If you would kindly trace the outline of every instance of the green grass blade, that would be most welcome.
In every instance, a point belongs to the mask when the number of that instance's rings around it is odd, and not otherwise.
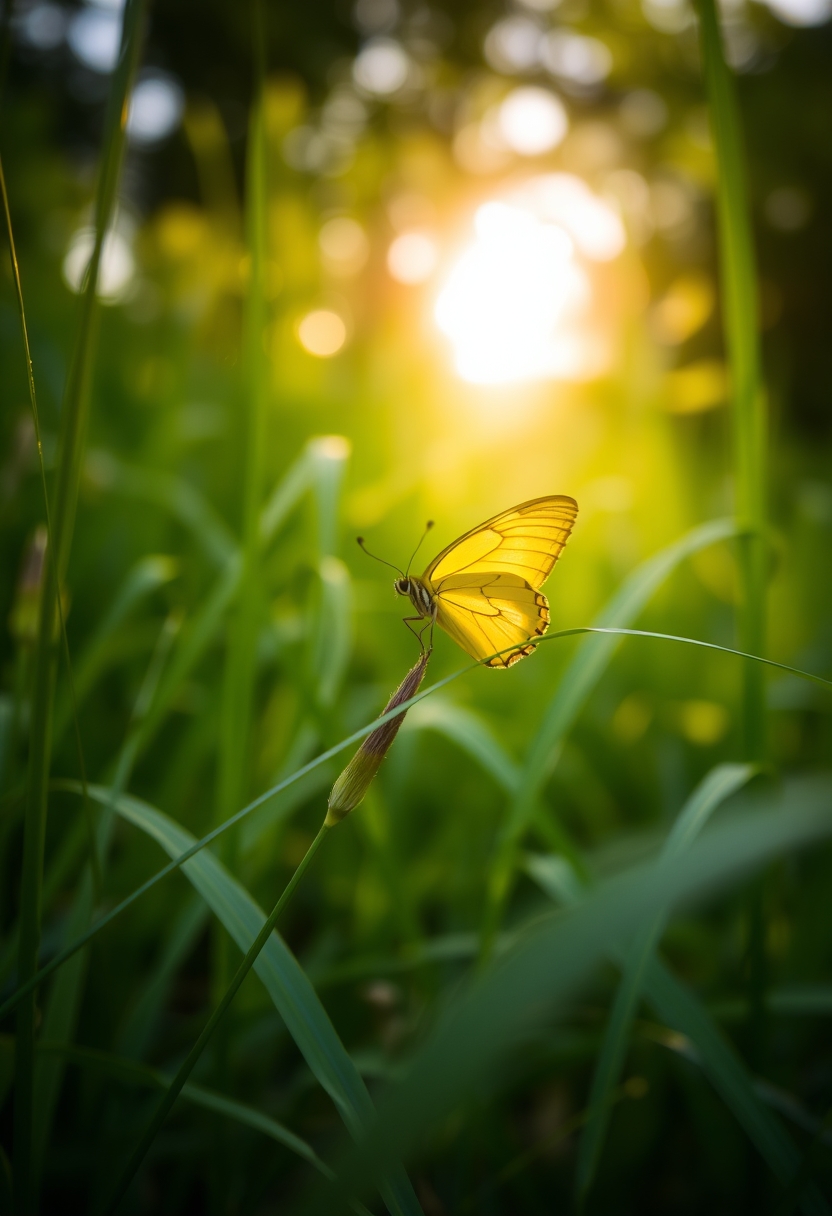
[[[271,371],[264,345],[267,312],[265,299],[267,176],[264,121],[265,49],[261,0],[254,1],[255,94],[250,112],[246,168],[245,223],[249,273],[244,305],[241,348],[243,374],[238,415],[242,434],[243,457],[240,472],[242,531],[240,550],[240,575],[228,621],[220,701],[214,822],[222,824],[249,795],[250,751],[258,648],[266,613],[262,586],[259,518],[263,502]],[[232,963],[228,939],[221,925],[212,925],[212,987],[214,1004],[220,1003],[232,977]],[[224,1088],[228,1088],[228,1057],[232,1018],[225,1018],[213,1045],[217,1082]],[[232,870],[236,869],[239,853],[239,828],[226,833],[220,847],[222,856]],[[213,1206],[221,1206],[224,1198],[214,1195]]]
[[[324,822],[297,867],[270,914],[260,927],[226,989],[164,1094],[120,1177],[107,1208],[109,1214],[115,1213],[153,1142],[163,1125],[207,1046],[230,1010],[236,995],[275,929],[281,914],[330,829],[329,823]]]
[[[483,953],[487,956],[509,894],[516,858],[517,845],[533,816],[542,786],[554,767],[561,744],[602,675],[619,643],[613,635],[606,637],[590,637],[583,642],[567,668],[545,713],[523,763],[521,777],[509,809],[505,826],[497,842],[489,874],[487,900],[483,923]],[[730,520],[716,520],[696,528],[643,563],[632,572],[593,623],[600,628],[629,626],[644,608],[654,593],[683,560],[700,550],[735,535],[735,526]]]
[[[312,642],[312,658],[313,678],[318,706],[324,710],[331,708],[340,689],[349,662],[352,643],[352,597],[350,576],[346,565],[339,559],[330,555],[324,555],[318,565],[320,599],[315,635]]]
[[[83,457],[96,333],[98,304],[97,289],[104,239],[111,223],[124,148],[127,101],[139,59],[144,8],[143,0],[126,0],[121,48],[108,102],[103,151],[96,196],[95,234],[86,287],[81,298],[79,330],[64,394],[52,516],[52,534],[47,547],[35,659],[30,739],[28,791],[23,850],[18,975],[23,984],[36,973],[40,936],[41,894],[56,666],[54,631],[59,588],[68,562]],[[15,1203],[20,1211],[30,1211],[36,1206],[33,1149],[35,1006],[33,993],[19,1006],[17,1023],[14,1128]]]
[[[107,453],[106,462],[97,469],[99,481],[103,471],[107,488],[118,494],[161,507],[184,526],[195,538],[212,563],[220,569],[236,550],[236,541],[228,527],[201,493],[181,477],[158,470],[129,466]]]
[[[449,1004],[410,1062],[403,1080],[392,1088],[379,1107],[378,1120],[368,1141],[348,1152],[337,1173],[349,1193],[359,1194],[378,1169],[391,1159],[406,1159],[432,1128],[474,1090],[479,1096],[504,1060],[540,1020],[551,1020],[552,1003],[565,1001],[599,961],[650,916],[667,907],[704,897],[772,859],[832,835],[832,780],[795,783],[723,823],[714,825],[681,856],[634,868],[595,891],[570,910],[537,920],[516,936],[512,946]],[[778,1150],[766,1156],[781,1182],[786,1181],[797,1150],[772,1115],[759,1129]],[[330,1191],[314,1208],[333,1214],[338,1208]]]
[[[658,958],[654,957],[648,966],[644,986],[645,997],[660,1018],[673,1028],[689,1038],[700,1054],[702,1065],[712,1084],[780,1183],[786,1185],[795,1173],[799,1160],[799,1153],[777,1119],[761,1102],[743,1061],[722,1034],[705,1008],[672,974]],[[819,1216],[830,1211],[817,1192],[811,1192],[804,1197],[804,1209],[808,1216]]]
[[[136,889],[72,944],[62,950],[46,965],[40,969],[0,1006],[0,1019],[17,1008],[23,999],[87,943],[90,939],[109,925],[128,908],[165,878],[223,834],[228,828],[240,822],[301,779],[355,743],[360,742],[380,726],[479,666],[473,663],[452,673],[417,693],[410,699],[334,745],[258,796],[229,819],[205,835]],[[585,633],[605,633],[664,640],[701,647],[762,663],[815,683],[828,690],[832,689],[832,681],[790,666],[704,641],[646,631],[602,629],[580,627],[547,635],[540,643]],[[53,788],[80,793],[82,788],[74,781],[53,782]]]
[[[120,637],[124,623],[134,608],[144,599],[176,576],[176,565],[172,558],[162,555],[150,555],[139,560],[127,575],[113,601],[75,665],[76,704],[81,705],[111,661],[115,643]],[[59,695],[56,704],[54,724],[54,740],[58,741],[69,723],[72,711],[70,698]]]
[[[590,1093],[588,1119],[580,1141],[575,1184],[580,1206],[584,1203],[593,1181],[612,1109],[612,1095],[618,1085],[626,1054],[633,1022],[642,990],[645,973],[661,935],[665,920],[664,913],[660,912],[638,932],[627,954],[627,959],[613,1005],[594,1072]],[[664,858],[678,857],[695,838],[718,807],[750,780],[756,771],[753,766],[728,764],[717,767],[706,776],[683,807],[669,834],[662,852]]]
[[[139,1059],[143,1057],[152,1040],[161,1013],[175,976],[194,948],[207,922],[207,911],[201,898],[193,897],[183,907],[172,926],[170,934],[141,991],[124,1022],[116,1038],[117,1049],[123,1056]]]
[[[83,997],[83,988],[88,966],[88,950],[78,953],[58,975],[50,991],[42,1023],[42,1036],[56,1042],[70,1043],[74,1037]],[[49,1140],[65,1068],[63,1060],[57,1056],[42,1058],[37,1056],[35,1070],[35,1111],[34,1128],[36,1177],[40,1177],[44,1168]],[[70,939],[76,938],[89,924],[94,904],[94,895],[90,872],[87,866],[78,886],[67,926],[67,934]]]
[[[373,1116],[373,1105],[364,1084],[302,969],[278,935],[273,932],[253,965],[314,1076],[334,1102],[347,1126],[355,1136],[363,1135]],[[242,886],[235,881],[211,853],[202,852],[183,864],[183,871],[243,952],[249,949],[266,917]],[[122,794],[114,803],[117,812],[158,842],[171,857],[177,857],[195,843],[194,838],[165,815],[137,799]],[[412,1213],[421,1211],[402,1171],[394,1171],[389,1181],[397,1212]],[[110,790],[91,786],[91,797],[107,805],[113,800]]]
[[[520,769],[482,717],[473,711],[442,698],[433,698],[418,705],[408,716],[402,728],[403,732],[434,731],[455,744],[485,771],[505,793],[512,794],[519,785]]]
[[[716,199],[723,325],[730,366],[732,419],[734,444],[735,509],[740,540],[740,604],[738,612],[738,647],[760,655],[765,655],[767,563],[766,526],[766,455],[767,433],[766,403],[760,368],[756,271],[745,175],[745,155],[734,82],[723,53],[722,40],[714,0],[699,0],[700,32],[704,78],[716,163]],[[756,668],[744,672],[743,708],[744,742],[748,759],[761,760],[765,746],[765,699],[763,671]]]
[[[188,1083],[182,1089],[183,1099],[204,1109],[209,1110],[262,1133],[301,1157],[329,1177],[333,1176],[329,1169],[308,1143],[280,1123],[250,1106],[198,1084]],[[70,1064],[83,1069],[93,1070],[129,1085],[164,1090],[169,1086],[171,1078],[165,1073],[133,1059],[96,1050],[43,1039],[38,1045],[38,1056],[58,1056]]]

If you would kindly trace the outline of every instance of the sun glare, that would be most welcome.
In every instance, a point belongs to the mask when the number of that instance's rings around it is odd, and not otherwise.
[[[600,343],[592,322],[593,293],[590,263],[612,260],[624,247],[624,229],[617,212],[578,179],[565,173],[536,177],[503,199],[483,203],[474,215],[474,239],[451,267],[435,304],[435,319],[440,329],[452,342],[458,375],[471,383],[494,384],[550,379],[581,379],[600,371],[598,354]]]

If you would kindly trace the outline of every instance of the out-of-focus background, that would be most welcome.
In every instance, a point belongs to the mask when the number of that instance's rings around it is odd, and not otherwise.
[[[391,0],[264,6],[265,34],[255,40],[251,6],[174,0],[152,6],[134,95],[116,218],[104,244],[101,324],[76,530],[64,600],[87,775],[104,786],[126,771],[126,787],[198,835],[377,713],[416,655],[387,569],[361,554],[353,539],[402,566],[430,517],[437,523],[416,564],[483,519],[528,497],[565,492],[581,504],[574,535],[548,586],[553,629],[589,624],[638,564],[695,526],[732,513],[730,386],[722,328],[714,207],[715,168],[695,14],[687,0],[526,0],[432,4]],[[429,967],[407,963],[427,944],[477,934],[513,767],[522,761],[576,643],[552,642],[507,674],[477,670],[413,711],[368,801],[329,844],[289,911],[284,931],[371,1088],[383,1084],[471,957],[437,948]],[[784,663],[829,672],[832,241],[832,6],[828,0],[725,0],[720,21],[741,107],[759,288],[759,320],[770,420],[771,563],[769,653]],[[91,241],[92,203],[106,104],[123,21],[119,1],[17,0],[9,16],[0,137],[29,327],[48,473]],[[740,754],[740,664],[724,655],[633,639],[621,645],[552,761],[542,796],[568,845],[602,874],[653,847],[703,774]],[[613,973],[599,973],[564,1027],[535,1042],[498,1097],[433,1138],[418,1186],[425,1213],[565,1211],[573,1183],[577,1128],[613,987]],[[751,1149],[692,1058],[645,1022],[633,1035],[625,1113],[614,1113],[590,1212],[758,1212]],[[171,1070],[205,1019],[220,948],[204,908],[175,877],[97,939],[73,1003],[69,1040]],[[42,498],[11,271],[5,253],[0,268],[0,768],[5,793],[23,782]],[[256,1132],[188,1107],[167,1124],[127,1211],[283,1211],[309,1168]],[[146,1093],[69,1064],[54,1091],[43,1166],[46,1210],[96,1210],[113,1178],[102,1162],[126,1152],[148,1111]],[[322,1148],[337,1124],[262,989],[245,986],[223,1052],[204,1072]],[[673,923],[664,945],[674,967],[720,1015],[742,1050],[748,931],[740,896]],[[828,980],[832,929],[825,905],[829,866],[821,854],[800,869],[775,868],[764,889],[771,984]],[[330,762],[248,819],[226,860],[266,907],[316,831],[339,761]],[[257,644],[237,774],[232,754],[234,593],[227,588],[247,500],[246,409],[252,391],[266,403],[259,481],[264,538],[250,613]],[[703,546],[660,585],[635,623],[732,646],[737,585],[731,543]],[[802,1015],[768,1026],[764,1074],[811,1122],[832,1096],[829,1022]],[[829,756],[829,697],[787,676],[767,680],[770,764],[782,772],[814,770]],[[257,359],[246,356],[247,152],[257,50],[265,54],[265,303]],[[66,941],[86,842],[77,799],[56,795],[49,806],[45,950]],[[114,903],[162,863],[156,846],[123,823],[115,829],[104,880]],[[22,821],[9,802],[1,833],[5,984],[12,975]],[[61,676],[54,727],[55,776],[79,775],[69,687]],[[439,635],[429,678],[455,671],[466,657]],[[537,907],[539,888],[519,877],[508,922]]]

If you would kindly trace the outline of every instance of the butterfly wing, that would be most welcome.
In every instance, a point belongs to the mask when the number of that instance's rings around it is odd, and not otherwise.
[[[474,658],[491,668],[507,668],[534,650],[529,639],[544,635],[549,623],[549,609],[546,597],[517,575],[507,573],[475,574],[450,575],[434,594],[437,622],[451,638]],[[512,646],[517,647],[507,653],[496,654]]]
[[[544,634],[549,624],[549,604],[540,589],[564,547],[577,514],[577,503],[567,496],[550,496],[529,501],[490,519],[443,550],[425,571],[424,581],[436,605],[438,624],[467,652],[490,667],[508,667],[532,651],[531,639]],[[515,649],[499,656],[495,653],[515,645]]]
[[[574,499],[566,496],[548,496],[528,501],[496,516],[470,531],[442,551],[427,568],[422,579],[438,591],[447,577],[463,573],[504,573],[517,575],[538,591],[548,577],[568,538],[577,515],[578,507]]]

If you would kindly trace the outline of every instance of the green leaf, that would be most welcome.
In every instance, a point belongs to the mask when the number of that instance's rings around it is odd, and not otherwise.
[[[487,907],[483,927],[483,943],[486,954],[497,930],[513,874],[517,844],[531,821],[541,789],[557,763],[561,744],[605,670],[620,641],[616,635],[589,635],[583,640],[561,679],[528,750],[490,870]],[[656,591],[683,560],[702,549],[735,535],[735,526],[731,520],[716,520],[696,528],[637,567],[628,577],[593,623],[600,628],[630,626]]]
[[[333,1100],[351,1134],[361,1137],[374,1116],[373,1103],[361,1078],[339,1038],[306,975],[280,937],[274,932],[253,965],[313,1074]],[[232,878],[214,855],[206,849],[183,864],[182,870],[244,953],[252,943],[267,917],[247,892]],[[170,857],[178,856],[195,842],[194,837],[161,812],[138,799],[124,795],[114,798],[112,791],[102,787],[90,787],[90,797],[108,806],[157,841]],[[394,1213],[414,1214],[422,1211],[403,1169],[393,1166],[380,1188]]]
[[[681,855],[634,868],[604,885],[567,911],[536,920],[516,935],[512,946],[453,999],[411,1060],[403,1081],[391,1089],[379,1107],[378,1120],[367,1142],[348,1151],[337,1175],[351,1193],[358,1193],[387,1161],[407,1157],[437,1123],[473,1091],[481,1096],[505,1059],[538,1022],[551,1020],[552,1004],[565,1002],[602,958],[611,953],[648,918],[666,908],[704,897],[774,857],[832,836],[832,781],[796,782],[723,823],[714,826]],[[701,1018],[696,1003],[684,997],[659,963],[653,962],[647,976],[649,996],[665,1013],[674,1012],[699,1047],[723,1070],[719,1091],[737,1107],[745,1105],[743,1123],[781,1183],[788,1182],[799,1156],[777,1119],[755,1099],[749,1104],[744,1071],[707,1016]],[[331,1191],[314,1209],[331,1213],[338,1209]],[[826,1209],[816,1192],[805,1207],[815,1213]]]
[[[141,993],[135,1001],[117,1037],[117,1045],[121,1054],[138,1059],[142,1057],[151,1041],[175,976],[192,951],[207,922],[207,910],[201,898],[191,896],[179,913],[172,926],[169,936],[143,985]]]
[[[197,1084],[189,1082],[183,1087],[181,1097],[190,1103],[223,1116],[262,1133],[304,1159],[327,1177],[333,1177],[332,1172],[307,1142],[277,1121],[248,1105]],[[164,1072],[132,1059],[87,1048],[73,1046],[44,1039],[38,1045],[38,1055],[44,1057],[55,1056],[72,1065],[101,1072],[128,1085],[164,1090],[169,1086],[171,1078]]]
[[[634,1018],[643,987],[644,977],[664,928],[665,914],[662,909],[637,934],[626,954],[626,962],[602,1043],[591,1086],[588,1118],[580,1143],[576,1173],[576,1188],[581,1204],[591,1187],[612,1109],[612,1095],[619,1082]],[[661,856],[665,859],[679,857],[693,841],[716,809],[754,776],[756,769],[749,765],[725,764],[712,770],[691,795],[679,814],[666,840]]]
[[[513,793],[519,784],[520,770],[483,718],[473,711],[444,698],[435,697],[427,701],[421,702],[411,710],[402,728],[404,732],[421,731],[434,731],[451,741],[474,760],[506,793]]]

